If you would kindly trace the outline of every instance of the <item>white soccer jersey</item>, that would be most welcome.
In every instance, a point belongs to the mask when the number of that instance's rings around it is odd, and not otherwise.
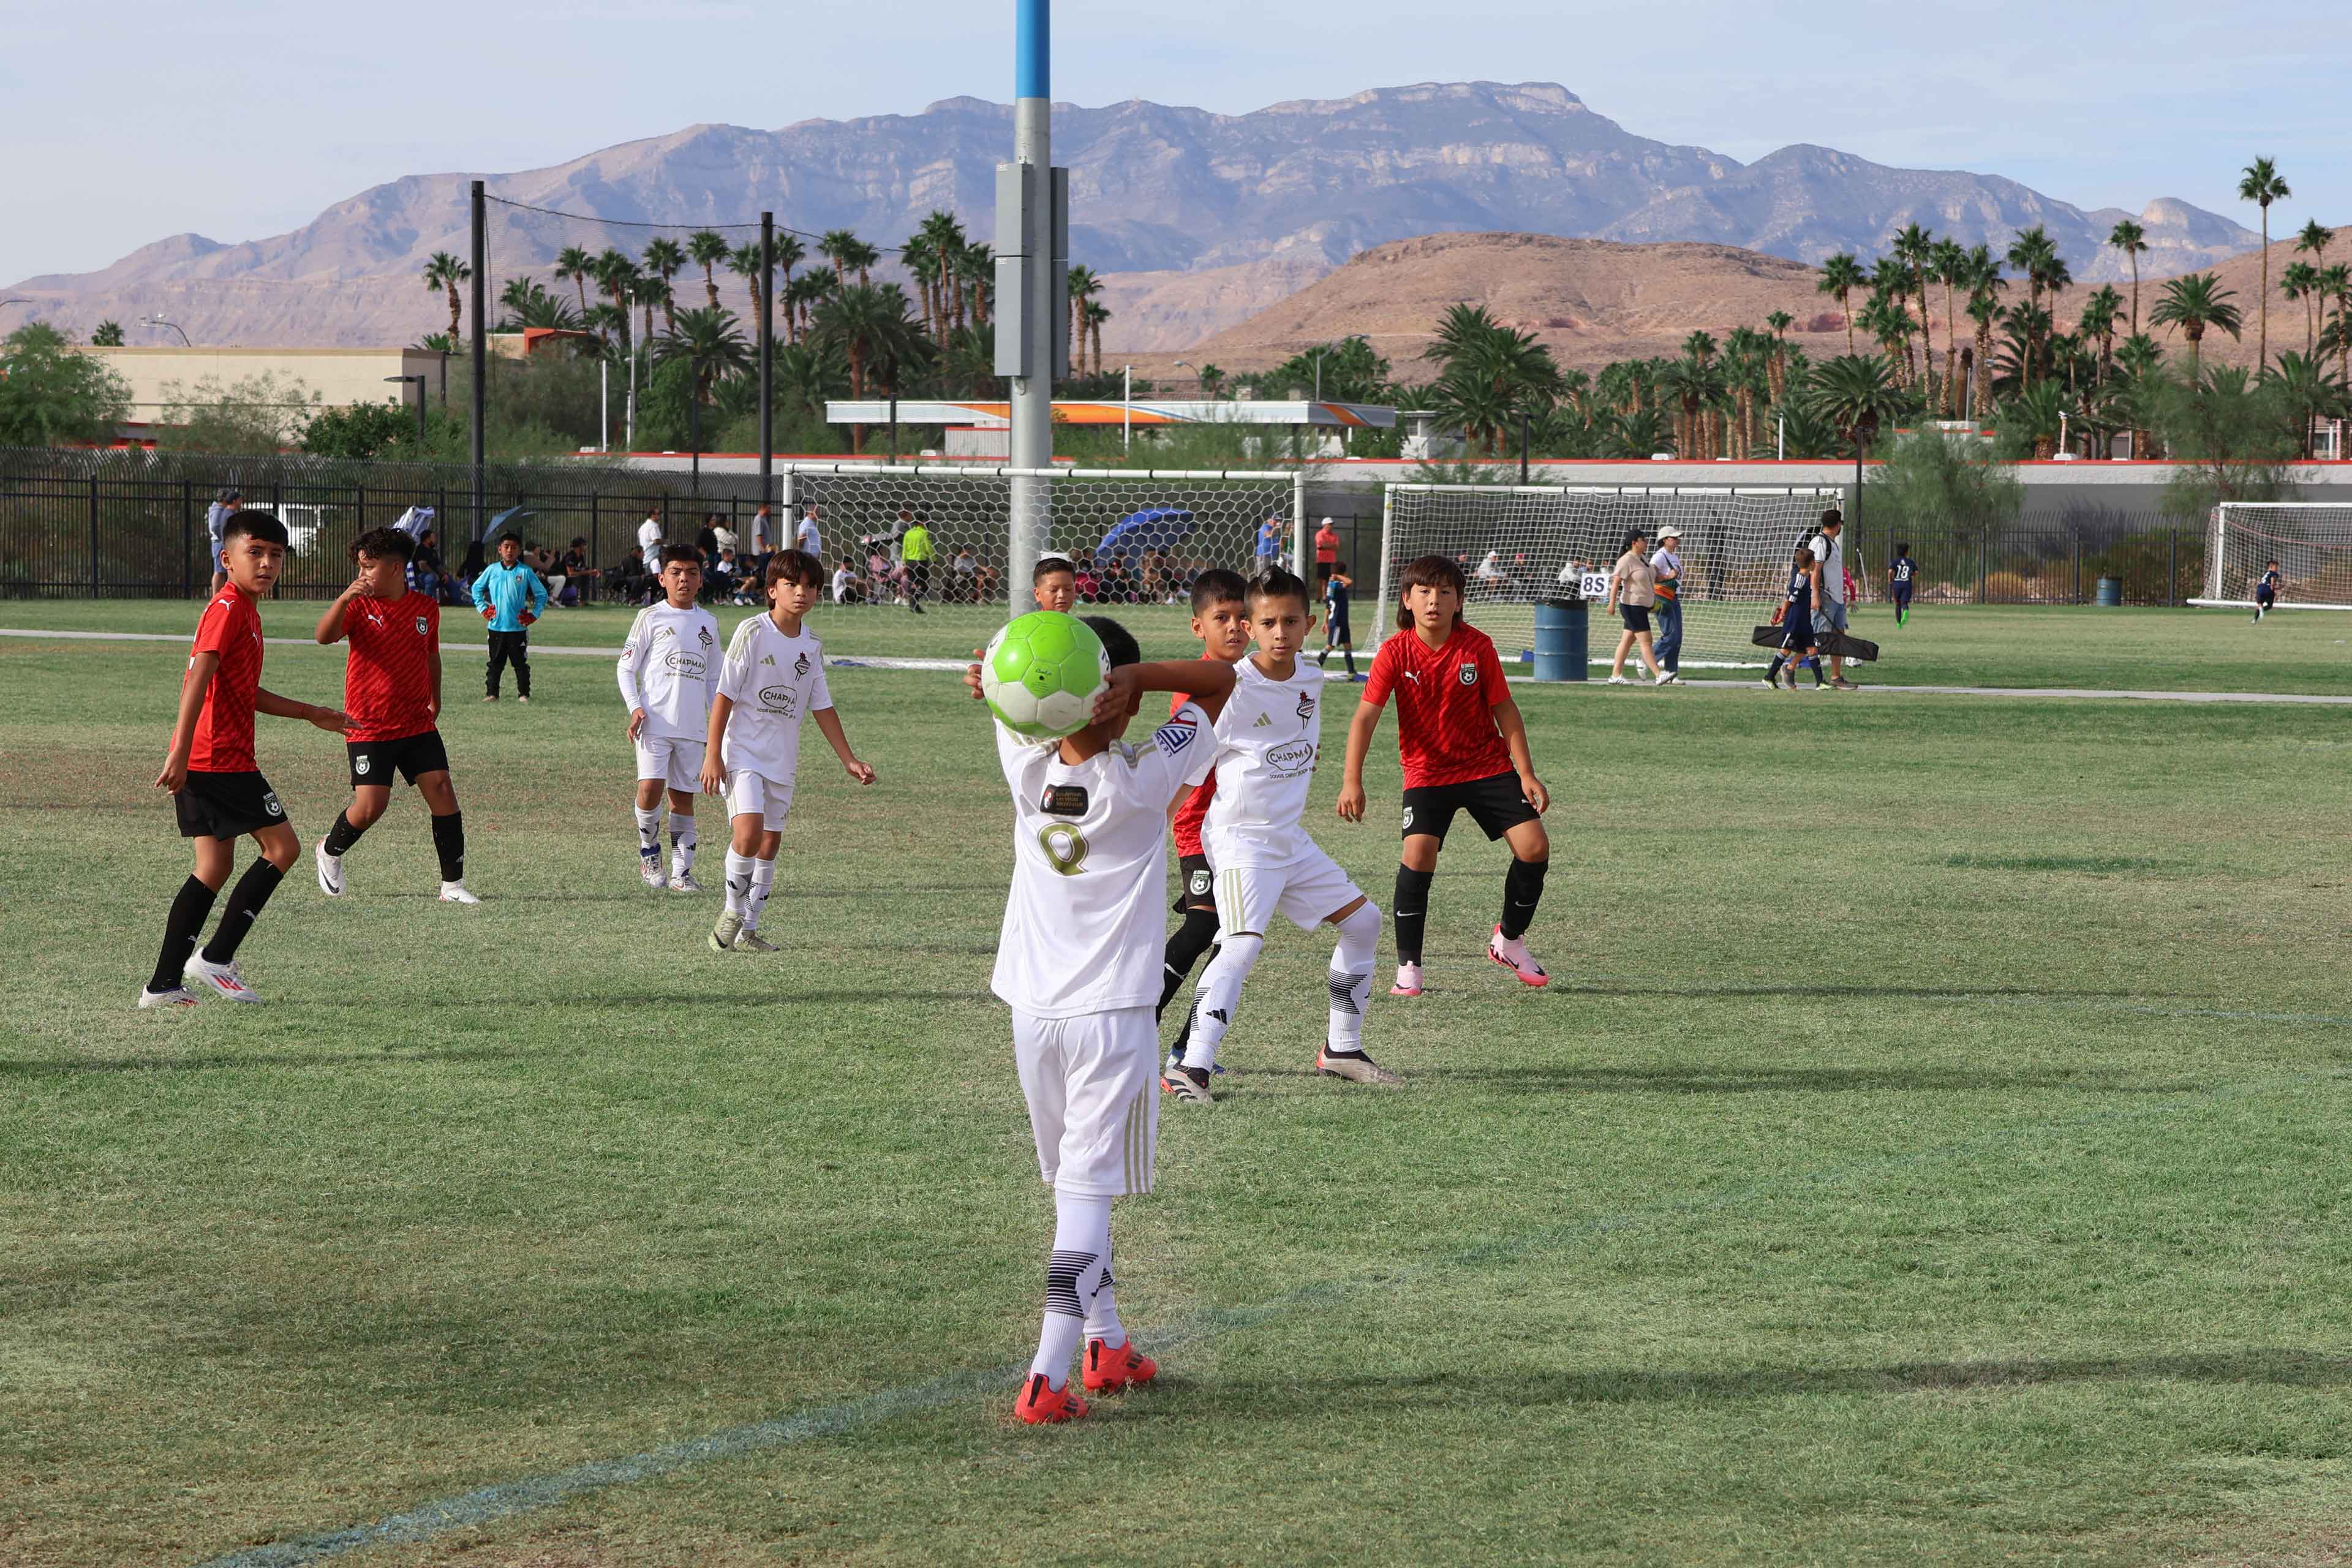
[[[1060,760],[1058,746],[1041,746],[997,727],[1000,761],[1014,803],[1014,868],[992,980],[992,993],[1020,1013],[1039,1018],[1062,1018],[1158,1004],[1163,968],[1168,808],[1180,793],[1204,779],[1213,760],[1208,721],[1196,704],[1185,703],[1140,746],[1121,742],[1075,766]]]
[[[699,605],[679,611],[663,601],[638,612],[618,659],[618,683],[625,708],[646,711],[643,738],[705,741],[712,683],[709,677],[719,655],[717,619]]]
[[[808,714],[833,706],[824,671],[821,643],[804,629],[795,636],[781,631],[771,616],[759,614],[743,621],[730,641],[717,689],[734,703],[725,735],[724,762],[729,772],[752,772],[779,784],[790,784],[795,776],[802,721]]]
[[[1213,866],[1287,866],[1314,847],[1304,826],[1304,816],[1319,751],[1323,673],[1307,659],[1297,658],[1292,678],[1278,681],[1264,674],[1251,658],[1236,664],[1236,686],[1214,724],[1217,787],[1201,829],[1203,847]]]

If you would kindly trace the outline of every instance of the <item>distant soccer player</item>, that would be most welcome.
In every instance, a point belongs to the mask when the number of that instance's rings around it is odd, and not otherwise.
[[[1076,601],[1076,571],[1073,563],[1063,557],[1048,555],[1039,558],[1033,569],[1033,596],[1039,609],[1067,614]]]
[[[223,568],[228,584],[210,600],[201,616],[183,684],[175,723],[156,786],[172,794],[181,835],[194,841],[194,868],[172,903],[158,963],[137,1000],[142,1009],[192,1005],[197,1000],[184,982],[192,977],[234,1003],[257,1003],[260,999],[246,984],[236,962],[238,948],[284,875],[299,856],[299,840],[274,790],[257,768],[254,750],[255,712],[300,719],[336,734],[347,727],[343,712],[280,697],[258,685],[265,649],[257,603],[277,582],[287,548],[287,531],[273,513],[237,510],[223,520]],[[234,839],[250,834],[262,852],[234,888],[213,940],[199,953],[194,945],[234,862]]]
[[[1889,593],[1895,610],[1898,627],[1906,624],[1914,592],[1916,564],[1910,555],[1910,545],[1906,542],[1898,542],[1896,557],[1888,569]]]
[[[824,576],[821,562],[801,550],[780,551],[769,566],[765,584],[769,611],[741,622],[731,640],[710,706],[699,782],[703,791],[727,798],[732,837],[727,859],[726,904],[708,941],[713,951],[776,952],[756,934],[759,921],[772,889],[781,837],[794,791],[803,719],[813,718],[853,780],[871,785],[876,773],[851,752],[824,676],[822,644],[803,629],[803,619],[820,598]]]
[[[1816,589],[1822,574],[1821,563],[1809,546],[1799,545],[1790,564],[1780,616],[1782,640],[1763,680],[1769,689],[1779,689],[1779,678],[1785,668],[1790,691],[1798,689],[1797,672],[1801,665],[1813,673],[1817,690],[1826,686],[1817,648],[1812,607],[1817,601]]]
[[[546,608],[548,592],[537,574],[521,562],[521,541],[510,532],[498,540],[498,562],[486,566],[473,584],[473,602],[489,626],[485,702],[499,701],[502,672],[510,660],[515,669],[519,702],[530,701],[530,674],[528,658],[528,628]]]
[[[1236,678],[1233,666],[1209,661],[1142,665],[1134,639],[1115,620],[1088,616],[1114,667],[1110,689],[1097,703],[1097,722],[1044,746],[996,726],[1000,764],[1013,803],[1013,869],[991,987],[1011,1007],[1015,1061],[1044,1180],[1054,1188],[1057,1221],[1047,1261],[1040,1343],[1013,1409],[1024,1423],[1055,1424],[1086,1416],[1087,1403],[1067,1385],[1071,1358],[1083,1343],[1083,1387],[1102,1394],[1153,1381],[1158,1365],[1136,1350],[1118,1315],[1112,1273],[1111,1201],[1151,1191],[1158,1118],[1152,1008],[1163,934],[1168,810],[1182,791],[1203,779],[1213,759],[1209,732]],[[1142,746],[1120,739],[1148,690],[1192,693]],[[972,697],[982,696],[977,663],[964,676]]]
[[[1487,956],[1531,987],[1548,984],[1548,973],[1528,952],[1523,937],[1538,904],[1548,868],[1549,841],[1539,816],[1549,806],[1549,793],[1535,773],[1523,719],[1508,691],[1493,642],[1462,618],[1465,576],[1456,562],[1430,554],[1409,563],[1403,574],[1397,630],[1381,642],[1349,730],[1338,811],[1344,820],[1361,821],[1366,809],[1363,766],[1383,708],[1393,691],[1398,700],[1400,753],[1403,771],[1402,852],[1392,909],[1399,963],[1392,995],[1419,995],[1423,988],[1423,951],[1430,887],[1445,836],[1456,811],[1466,811],[1490,839],[1507,839],[1513,857],[1506,874],[1501,918],[1487,945]]]
[[[2273,559],[2266,563],[2266,568],[2257,584],[2255,592],[2256,606],[2253,621],[2258,624],[2275,605],[2277,595],[2283,585],[2284,577],[2277,561]]]
[[[427,807],[440,871],[439,900],[467,906],[480,901],[464,884],[464,822],[450,778],[448,757],[436,724],[443,697],[437,605],[430,595],[407,588],[404,574],[417,546],[413,536],[396,528],[380,528],[362,534],[351,547],[355,580],[322,612],[314,631],[321,646],[349,639],[345,684],[347,755],[353,797],[314,851],[318,883],[328,897],[342,897],[348,889],[341,859],[388,807],[395,775],[416,787]]]
[[[1324,646],[1317,659],[1318,669],[1325,668],[1329,654],[1336,647],[1342,651],[1346,672],[1351,679],[1357,676],[1352,649],[1352,635],[1349,617],[1350,595],[1353,584],[1344,562],[1332,562],[1322,589],[1326,610],[1326,637]]]
[[[637,784],[634,802],[642,879],[651,888],[689,892],[703,890],[692,875],[698,839],[695,812],[707,742],[711,689],[710,663],[718,654],[719,624],[709,611],[697,604],[701,584],[700,563],[692,548],[672,545],[662,549],[662,601],[638,612],[618,658],[617,679],[629,716],[626,733],[635,746]],[[669,873],[664,876],[660,843],[665,788],[668,801],[672,858]]]
[[[1168,1005],[1216,940],[1219,929],[1212,865],[1202,842],[1202,826],[1217,786],[1213,771],[1188,794],[1172,818],[1181,887],[1175,908],[1182,921],[1166,945],[1161,996],[1155,1011],[1155,1021],[1164,1016]],[[1192,631],[1202,644],[1202,658],[1229,666],[1247,654],[1250,638],[1245,582],[1236,572],[1213,568],[1199,574],[1192,593]],[[1189,1013],[1166,1063],[1168,1078],[1173,1079],[1190,1036],[1193,1017]],[[1179,693],[1171,702],[1171,716],[1184,705],[1185,696]]]

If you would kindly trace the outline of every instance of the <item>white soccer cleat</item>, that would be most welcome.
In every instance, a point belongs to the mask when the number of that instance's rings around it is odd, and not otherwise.
[[[734,951],[751,952],[773,952],[781,950],[778,946],[761,938],[754,930],[745,929],[737,935],[732,944]]]
[[[1528,986],[1542,987],[1549,984],[1549,974],[1529,952],[1523,939],[1505,939],[1498,924],[1490,939],[1487,953],[1491,961],[1512,971],[1517,978]]]
[[[314,858],[319,884],[323,893],[330,898],[342,897],[346,890],[346,883],[340,857],[331,855],[326,848],[326,841],[323,837],[317,846]]]
[[[670,877],[667,885],[668,889],[676,892],[700,893],[706,890],[689,871]]]
[[[156,992],[142,986],[136,1005],[142,1010],[164,1008],[193,1007],[200,1001],[195,994],[184,986],[177,986],[163,992]]]
[[[732,949],[742,928],[743,917],[740,912],[723,910],[708,939],[709,946],[715,952],[725,952]]]
[[[440,885],[438,896],[440,901],[464,905],[478,905],[482,900],[464,885],[461,881],[443,881]]]
[[[191,955],[184,967],[184,974],[206,985],[225,1000],[245,1004],[258,1004],[262,999],[246,984],[234,961],[219,963],[207,960],[198,952]]]
[[[640,868],[641,879],[648,888],[657,890],[666,890],[669,885],[669,880],[664,871],[657,856],[650,860],[641,858]]]
[[[1398,996],[1417,996],[1423,993],[1423,968],[1419,963],[1402,963],[1397,966],[1396,978],[1390,994]]]
[[[1402,1081],[1399,1075],[1380,1066],[1363,1051],[1333,1051],[1328,1046],[1318,1052],[1315,1065],[1317,1072],[1360,1084],[1395,1085]]]

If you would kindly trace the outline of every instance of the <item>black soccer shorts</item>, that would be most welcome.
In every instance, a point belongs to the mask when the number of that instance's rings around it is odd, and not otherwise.
[[[346,742],[352,785],[391,786],[394,773],[412,786],[421,775],[448,770],[449,764],[443,739],[436,729],[396,739]]]
[[[217,773],[190,771],[182,790],[173,796],[181,835],[187,838],[208,837],[232,839],[287,822],[284,807],[263,774],[257,771]]]
[[[1502,838],[1510,829],[1521,824],[1538,820],[1539,815],[1526,798],[1516,774],[1507,772],[1475,781],[1405,789],[1403,793],[1402,836],[1430,835],[1444,842],[1456,811],[1465,811],[1491,841]]]

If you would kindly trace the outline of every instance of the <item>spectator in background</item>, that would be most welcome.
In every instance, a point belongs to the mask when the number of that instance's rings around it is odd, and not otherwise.
[[[920,600],[929,584],[930,568],[935,553],[935,545],[925,519],[919,517],[904,523],[898,542],[900,554],[905,568],[908,602],[913,614],[924,614]]]
[[[718,544],[716,527],[718,520],[716,514],[706,513],[695,536],[693,544],[707,576],[710,564],[717,559]]]
[[[637,527],[636,539],[641,563],[646,576],[657,579],[660,572],[659,552],[667,540],[662,508],[656,504],[649,507],[647,515]]]
[[[1629,684],[1622,668],[1627,654],[1638,648],[1641,660],[1660,685],[1664,683],[1664,673],[1659,668],[1654,653],[1651,613],[1654,601],[1655,575],[1648,562],[1646,535],[1639,529],[1627,533],[1623,548],[1612,571],[1607,608],[1620,615],[1622,626],[1609,680],[1612,684]]]
[[[757,509],[749,527],[750,551],[746,577],[764,581],[765,567],[768,559],[777,547],[774,521],[770,505],[764,501]]]
[[[724,514],[714,514],[712,530],[718,552],[740,551],[740,540],[737,532],[731,526],[730,518]]]
[[[805,508],[795,532],[795,546],[817,560],[822,561],[822,543],[819,524],[819,508],[813,503]]]
[[[1682,565],[1678,551],[1680,531],[1676,525],[1668,522],[1657,531],[1657,547],[1649,561],[1655,576],[1655,657],[1662,673],[1661,684],[1682,684],[1678,674],[1679,650],[1682,638],[1682,610],[1678,600]]]
[[[1339,537],[1333,518],[1326,516],[1321,521],[1312,541],[1318,582],[1332,575],[1339,563]]]
[[[976,604],[981,602],[977,590],[978,563],[968,546],[959,546],[950,566],[953,595],[958,603]]]
[[[732,544],[722,544],[708,574],[700,597],[704,600],[723,602],[731,598],[739,589],[741,582],[740,569]]]
[[[1262,524],[1256,535],[1255,552],[1255,570],[1262,574],[1267,566],[1279,562],[1286,520],[1279,516],[1269,516]]]
[[[207,507],[206,521],[212,575],[208,595],[217,596],[228,582],[222,563],[226,526],[228,518],[242,508],[240,490],[231,487],[219,491],[215,501]]]
[[[563,603],[575,608],[582,603],[584,593],[593,579],[587,554],[587,540],[583,536],[576,536],[559,560],[559,570],[565,583]]]
[[[838,563],[831,579],[832,601],[838,605],[862,602],[865,582],[855,573],[851,561],[845,557]]]

